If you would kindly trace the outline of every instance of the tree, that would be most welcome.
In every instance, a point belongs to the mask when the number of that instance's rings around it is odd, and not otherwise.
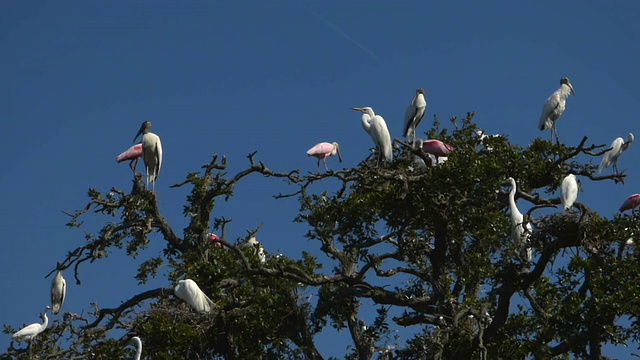
[[[112,308],[94,308],[87,318],[69,313],[37,338],[31,351],[41,359],[70,358],[114,359],[132,351],[124,348],[129,337],[137,335],[144,341],[144,357],[152,359],[323,359],[322,350],[317,348],[313,337],[328,325],[349,334],[353,345],[344,353],[347,359],[471,359],[576,357],[602,359],[602,344],[638,341],[639,322],[623,320],[638,318],[640,291],[638,259],[633,247],[626,244],[626,239],[640,232],[636,214],[604,218],[578,201],[569,212],[556,209],[561,200],[555,194],[564,176],[572,172],[584,180],[623,182],[625,174],[595,176],[596,166],[577,159],[602,155],[604,145],[585,146],[586,137],[575,147],[536,139],[527,147],[509,144],[507,136],[485,138],[481,152],[472,113],[460,120],[453,118],[454,131],[441,130],[437,118],[426,136],[443,140],[454,148],[446,162],[437,166],[416,167],[416,156],[429,165],[432,159],[420,149],[396,140],[395,161],[377,167],[375,158],[364,159],[356,168],[302,176],[299,171],[275,172],[249,154],[249,167],[231,176],[226,174],[226,160],[215,155],[201,173],[191,173],[177,187],[188,186],[192,189],[183,211],[191,220],[180,237],[160,213],[154,194],[144,189],[141,175],[137,175],[130,193],[116,189],[104,194],[91,189],[87,206],[71,215],[68,226],[80,229],[83,217],[100,216],[110,220],[97,234],[87,234],[86,244],[70,252],[61,266],[73,269],[78,282],[84,267],[101,259],[106,249],[126,247],[127,255],[134,256],[149,243],[148,234],[160,233],[165,245],[163,256],[140,263],[136,279],[143,285],[163,264],[171,269],[166,287],[144,291]],[[298,260],[272,254],[263,265],[255,255],[256,250],[244,243],[260,229],[249,229],[246,239],[233,241],[224,236],[228,220],[216,212],[216,201],[232,199],[234,186],[253,173],[290,182],[292,192],[275,195],[276,199],[299,198],[300,212],[295,221],[308,224],[307,238],[319,243],[326,258],[317,258],[304,251]],[[512,236],[508,194],[503,185],[510,176],[518,183],[516,198],[521,209],[530,206],[523,221],[534,226],[528,242],[535,256],[527,263]],[[211,313],[196,313],[173,295],[173,283],[182,278],[194,279],[215,304]],[[206,234],[214,227],[226,248],[212,247]],[[333,191],[314,192],[310,190],[331,180],[340,185]],[[27,358],[28,351],[9,347],[6,358]],[[367,308],[376,310],[376,320],[366,325],[360,315]],[[394,330],[402,327],[414,330],[407,340],[396,338]],[[303,288],[315,290],[317,303],[300,295]],[[128,335],[118,339],[112,335],[115,329],[124,329]],[[5,333],[16,331],[5,324]]]

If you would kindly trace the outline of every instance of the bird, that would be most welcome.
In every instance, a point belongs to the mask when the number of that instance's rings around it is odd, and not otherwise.
[[[193,309],[199,312],[210,312],[211,308],[213,304],[212,300],[200,289],[196,282],[190,279],[183,280],[179,280],[174,289],[174,294],[179,298],[183,300],[189,304]]]
[[[152,192],[155,193],[155,184],[161,168],[162,162],[162,147],[160,139],[156,134],[150,132],[151,125],[151,121],[144,121],[134,139],[134,143],[141,134],[142,136],[142,157],[145,165],[146,173],[146,182],[147,188],[150,181],[152,184]]]
[[[392,161],[392,146],[390,134],[385,121],[382,116],[376,115],[371,107],[362,107],[364,108],[353,107],[352,110],[362,112],[361,123],[363,128],[371,137],[379,152],[378,165],[382,155],[388,161]]]
[[[266,255],[265,255],[263,246],[256,240],[255,236],[252,236],[247,242],[248,245],[252,247],[256,254],[259,260],[262,264],[266,263]]]
[[[547,98],[543,106],[539,123],[539,129],[543,131],[546,130],[551,129],[551,140],[552,142],[555,134],[556,141],[560,143],[557,135],[556,122],[564,112],[567,98],[572,93],[575,97],[575,90],[567,77],[563,77],[560,81],[560,88],[555,91],[552,95]]]
[[[578,183],[574,174],[568,174],[563,180],[561,184],[561,202],[565,211],[569,210],[573,205],[577,198],[578,190]]]
[[[131,337],[130,344],[133,344],[136,348],[136,352],[134,358],[134,360],[140,360],[142,351],[142,343],[141,339],[137,336]]]
[[[116,157],[117,164],[118,163],[130,160],[129,166],[135,175],[135,171],[140,158],[142,155],[142,143],[136,144],[131,147],[127,150]]]
[[[405,112],[404,120],[403,133],[408,142],[411,136],[411,141],[414,141],[416,136],[415,132],[418,125],[422,119],[424,115],[426,108],[427,104],[424,95],[424,89],[418,87],[411,102],[407,108]]]
[[[437,159],[441,157],[447,156],[450,151],[453,150],[453,147],[439,140],[430,139],[428,140],[424,140],[422,146],[423,151],[428,154],[432,154]],[[438,162],[439,164],[439,159]]]
[[[619,208],[619,212],[623,212],[631,209],[633,213],[633,211],[639,204],[640,206],[640,194],[633,194],[628,197]]]
[[[477,145],[478,151],[483,152],[481,151],[486,150],[487,152],[491,152],[493,151],[493,147],[484,144],[485,140],[488,138],[492,138],[501,137],[502,135],[500,134],[486,135],[483,130],[480,129],[476,131],[476,135],[478,136],[478,140]]]
[[[514,241],[521,249],[521,256],[528,262],[530,262],[532,258],[532,250],[530,244],[530,237],[532,232],[532,228],[530,223],[523,224],[524,220],[523,214],[517,208],[515,200],[515,194],[517,190],[516,182],[511,176],[506,180],[511,184],[511,189],[509,194],[509,198],[512,226],[512,237]]]
[[[210,245],[213,247],[220,248],[225,248],[225,245],[223,244],[219,241],[219,237],[216,234],[212,233],[208,233],[207,236],[210,241]]]
[[[61,264],[59,261],[57,264],[57,272],[51,283],[51,289],[50,293],[52,313],[53,315],[57,315],[64,302],[66,294],[66,280],[62,277]]]
[[[17,332],[12,335],[12,339],[19,341],[23,340],[30,341],[34,339],[35,337],[46,329],[48,325],[48,319],[45,313],[52,308],[50,306],[46,306],[44,312],[40,314],[41,319],[44,320],[42,324],[38,323],[34,323],[26,326]]]
[[[598,168],[598,172],[601,173],[604,168],[607,168],[613,164],[614,174],[618,175],[617,162],[619,157],[631,144],[634,140],[634,135],[629,132],[626,143],[621,137],[616,138],[611,144],[610,148],[605,152]]]
[[[322,142],[317,144],[311,148],[306,152],[308,156],[313,156],[318,159],[317,164],[318,169],[318,173],[320,173],[320,160],[323,160],[325,168],[327,172],[329,171],[326,160],[327,157],[332,156],[338,155],[339,161],[341,164],[343,160],[340,151],[339,144],[336,142],[330,143],[326,142]]]

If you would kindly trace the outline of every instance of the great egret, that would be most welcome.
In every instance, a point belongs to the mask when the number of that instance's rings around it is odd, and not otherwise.
[[[142,343],[141,339],[137,336],[135,336],[131,338],[130,343],[134,345],[136,349],[136,354],[135,352],[134,360],[140,360],[142,351]]]
[[[600,164],[598,168],[598,172],[601,173],[604,168],[608,168],[613,163],[614,174],[618,174],[617,161],[619,157],[631,144],[634,140],[634,135],[631,133],[628,134],[627,143],[620,137],[616,138],[612,143],[609,150],[604,153]]]
[[[332,156],[338,155],[339,161],[341,164],[343,160],[341,155],[339,146],[337,142],[330,143],[326,142],[322,142],[317,144],[308,150],[306,153],[310,156],[316,157],[318,159],[317,164],[318,169],[318,173],[320,173],[320,160],[323,160],[326,171],[329,171],[326,160],[327,157]]]
[[[48,325],[48,318],[45,313],[52,308],[50,306],[46,306],[44,312],[40,314],[41,319],[44,320],[42,324],[38,323],[34,323],[26,326],[17,332],[12,335],[12,339],[15,340],[20,341],[24,340],[29,341],[33,340],[35,337],[46,329]]]
[[[561,202],[565,211],[570,209],[576,200],[578,193],[578,183],[574,174],[568,174],[563,180],[561,184]]]
[[[405,111],[403,131],[405,137],[408,142],[411,136],[411,142],[415,141],[416,135],[416,129],[418,125],[422,119],[425,113],[427,103],[424,96],[424,89],[418,87],[411,102]]]
[[[66,294],[66,280],[63,278],[61,270],[61,264],[59,261],[57,264],[57,272],[51,283],[51,288],[50,293],[52,313],[53,315],[57,315],[60,309],[64,302]]]
[[[515,194],[517,190],[516,182],[511,176],[506,180],[511,184],[511,189],[509,195],[510,208],[512,224],[512,237],[514,241],[521,249],[521,256],[528,262],[530,262],[532,258],[532,250],[530,244],[530,237],[532,232],[532,228],[530,223],[523,224],[524,220],[523,214],[517,208],[515,200]]]
[[[199,312],[210,312],[213,302],[199,287],[196,282],[190,279],[186,279],[184,280],[179,280],[174,289],[174,294],[179,298],[186,302],[195,310]]]
[[[135,175],[135,170],[139,161],[139,160],[142,155],[142,144],[136,144],[131,147],[127,150],[116,157],[117,164],[124,161],[130,161],[129,166]]]
[[[247,242],[248,245],[253,248],[259,260],[262,264],[266,263],[266,256],[264,252],[264,250],[261,244],[256,240],[255,236],[252,236]]]
[[[380,115],[376,115],[371,107],[356,108],[355,107],[351,110],[362,112],[361,123],[363,128],[371,137],[379,152],[378,162],[379,164],[380,157],[384,156],[387,161],[392,161],[392,147],[391,138],[385,120]]]
[[[134,138],[134,142],[142,134],[142,155],[146,171],[146,182],[147,188],[150,181],[152,184],[152,190],[155,194],[155,183],[160,171],[162,163],[162,148],[160,138],[155,134],[150,132],[151,122],[145,121]]]
[[[633,213],[633,211],[639,204],[640,206],[640,194],[633,194],[628,197],[623,203],[620,207],[618,211],[623,212],[631,209]]]
[[[551,142],[555,134],[556,142],[560,143],[557,135],[556,122],[564,112],[567,98],[571,93],[575,96],[574,88],[567,77],[563,77],[560,81],[560,88],[555,91],[545,102],[543,106],[541,116],[539,122],[539,129],[543,131],[546,130],[551,129]]]

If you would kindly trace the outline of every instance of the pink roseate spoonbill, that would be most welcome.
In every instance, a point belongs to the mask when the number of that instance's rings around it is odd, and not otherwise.
[[[162,162],[162,147],[160,139],[156,134],[150,132],[151,122],[145,121],[136,135],[133,142],[142,134],[142,157],[145,165],[146,173],[146,182],[147,188],[150,181],[152,184],[152,192],[155,192],[155,184],[161,168]]]
[[[135,346],[136,350],[136,352],[134,356],[134,360],[139,360],[141,359],[142,347],[142,342],[140,338],[136,336],[132,338],[131,339],[129,343],[129,344],[133,344]]]
[[[532,228],[530,223],[523,224],[524,220],[523,214],[518,209],[515,200],[515,194],[517,190],[515,178],[510,177],[506,180],[511,186],[509,197],[510,208],[512,224],[512,237],[516,245],[522,249],[520,255],[526,262],[530,262],[532,258],[532,250],[530,244],[530,239],[532,232]]]
[[[640,206],[640,194],[633,194],[626,199],[620,207],[618,211],[623,212],[627,210],[632,210],[632,213],[639,204]]]
[[[219,237],[216,234],[212,233],[208,233],[207,235],[210,241],[210,245],[214,247],[221,248],[225,248],[224,244],[223,244],[219,241]]]
[[[566,100],[571,93],[575,96],[574,88],[567,77],[563,77],[560,81],[560,88],[555,91],[545,102],[543,106],[539,123],[539,129],[543,131],[546,130],[551,129],[551,141],[553,141],[554,135],[558,144],[560,142],[557,135],[556,122],[564,112],[566,105]]]
[[[131,147],[127,150],[116,157],[117,164],[118,163],[126,161],[130,161],[129,166],[132,170],[135,175],[135,170],[139,161],[139,160],[142,155],[142,144],[136,144]]]
[[[212,300],[200,289],[196,282],[190,279],[183,280],[179,280],[174,289],[174,294],[179,298],[183,300],[189,304],[193,309],[199,312],[210,312],[211,308],[213,304]]]
[[[308,156],[312,156],[318,158],[317,165],[318,169],[318,173],[320,173],[320,160],[323,160],[325,168],[327,172],[329,171],[326,160],[328,156],[333,156],[338,155],[339,161],[341,164],[343,160],[340,151],[339,144],[336,142],[330,143],[326,142],[322,142],[317,144],[307,151]]]
[[[418,125],[424,116],[427,104],[424,95],[424,89],[418,87],[411,102],[407,108],[405,112],[404,120],[403,133],[407,141],[411,143],[415,140],[416,136],[415,132]]]
[[[612,143],[609,149],[604,153],[600,164],[598,168],[598,172],[601,173],[604,168],[607,168],[613,164],[614,174],[616,175],[618,174],[617,161],[619,157],[631,144],[634,140],[634,135],[631,133],[628,134],[627,143],[620,137],[616,138]]]
[[[569,210],[573,205],[577,198],[578,192],[578,183],[574,174],[568,174],[563,180],[561,184],[561,202],[565,211]]]
[[[434,155],[437,158],[446,156],[453,148],[453,147],[439,140],[431,139],[423,141],[422,149],[425,153]]]
[[[361,124],[363,128],[371,137],[379,153],[378,164],[379,166],[380,158],[384,156],[385,159],[390,162],[392,159],[392,146],[390,134],[385,121],[382,116],[376,115],[371,107],[366,107],[360,108],[354,107],[350,109],[363,113],[361,120]]]
[[[63,278],[61,270],[61,264],[59,261],[57,264],[57,272],[51,283],[51,289],[50,294],[52,313],[53,315],[57,315],[60,309],[64,302],[66,295],[66,280]]]

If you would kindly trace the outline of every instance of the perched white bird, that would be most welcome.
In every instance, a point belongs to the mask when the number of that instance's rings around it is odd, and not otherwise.
[[[247,242],[247,244],[253,248],[259,260],[262,264],[266,263],[266,256],[264,252],[263,246],[256,240],[255,236],[252,236]]]
[[[407,108],[405,112],[404,120],[403,133],[407,141],[413,142],[416,137],[416,129],[418,125],[422,119],[425,113],[427,103],[424,96],[424,89],[418,88],[411,102]]]
[[[617,161],[619,157],[631,144],[634,140],[634,135],[631,133],[628,134],[627,143],[620,137],[616,138],[612,143],[609,150],[604,153],[600,164],[598,168],[598,172],[601,173],[604,168],[607,168],[613,164],[614,174],[618,174]]]
[[[555,136],[557,142],[559,143],[556,126],[556,122],[564,112],[567,98],[572,92],[575,97],[575,92],[573,87],[568,78],[566,76],[560,80],[560,88],[553,93],[545,102],[543,106],[541,116],[539,122],[539,129],[544,131],[545,130],[551,129],[551,141],[553,141],[553,137]]]
[[[189,304],[193,309],[199,312],[209,312],[213,306],[213,302],[199,287],[196,282],[190,279],[183,280],[179,280],[178,283],[174,289],[174,294],[179,298],[183,300]]]
[[[161,168],[162,162],[162,147],[160,139],[156,134],[150,132],[151,122],[145,120],[134,139],[134,143],[139,136],[142,135],[142,155],[146,171],[146,182],[147,188],[150,181],[152,184],[152,190],[155,194],[155,184]]]
[[[485,150],[488,152],[494,151],[492,150],[494,149],[490,146],[485,146],[484,142],[487,138],[491,138],[499,137],[503,136],[499,134],[487,135],[483,132],[485,131],[479,129],[479,130],[476,131],[476,135],[478,136],[478,146],[477,144],[478,151],[482,151]]]
[[[142,343],[141,339],[137,336],[133,336],[135,337],[131,338],[130,343],[134,345],[136,348],[136,354],[135,352],[134,360],[140,360],[142,351]]]
[[[23,340],[30,341],[34,339],[35,337],[46,329],[48,325],[48,318],[46,313],[51,307],[46,305],[44,312],[40,314],[41,319],[44,320],[42,324],[38,323],[34,323],[26,326],[17,332],[12,335],[12,339],[19,341]]]
[[[521,256],[528,262],[530,262],[532,258],[532,250],[530,244],[530,237],[532,232],[532,228],[530,223],[523,224],[524,220],[523,214],[517,208],[515,200],[515,194],[517,189],[515,180],[511,177],[506,180],[511,184],[511,189],[509,195],[510,208],[512,224],[512,237],[514,241],[521,249]]]
[[[578,193],[578,183],[574,174],[568,174],[563,180],[561,184],[561,200],[563,207],[565,211],[570,209],[576,200]]]
[[[53,315],[57,315],[61,308],[64,302],[66,294],[66,281],[63,277],[60,269],[62,264],[59,261],[57,264],[57,272],[51,283],[51,289],[50,294],[52,313]]]
[[[392,161],[392,147],[391,138],[385,120],[380,115],[376,115],[371,107],[357,108],[353,107],[352,110],[362,112],[361,123],[363,128],[371,137],[379,152],[378,163],[381,156],[383,156],[388,161]]]

